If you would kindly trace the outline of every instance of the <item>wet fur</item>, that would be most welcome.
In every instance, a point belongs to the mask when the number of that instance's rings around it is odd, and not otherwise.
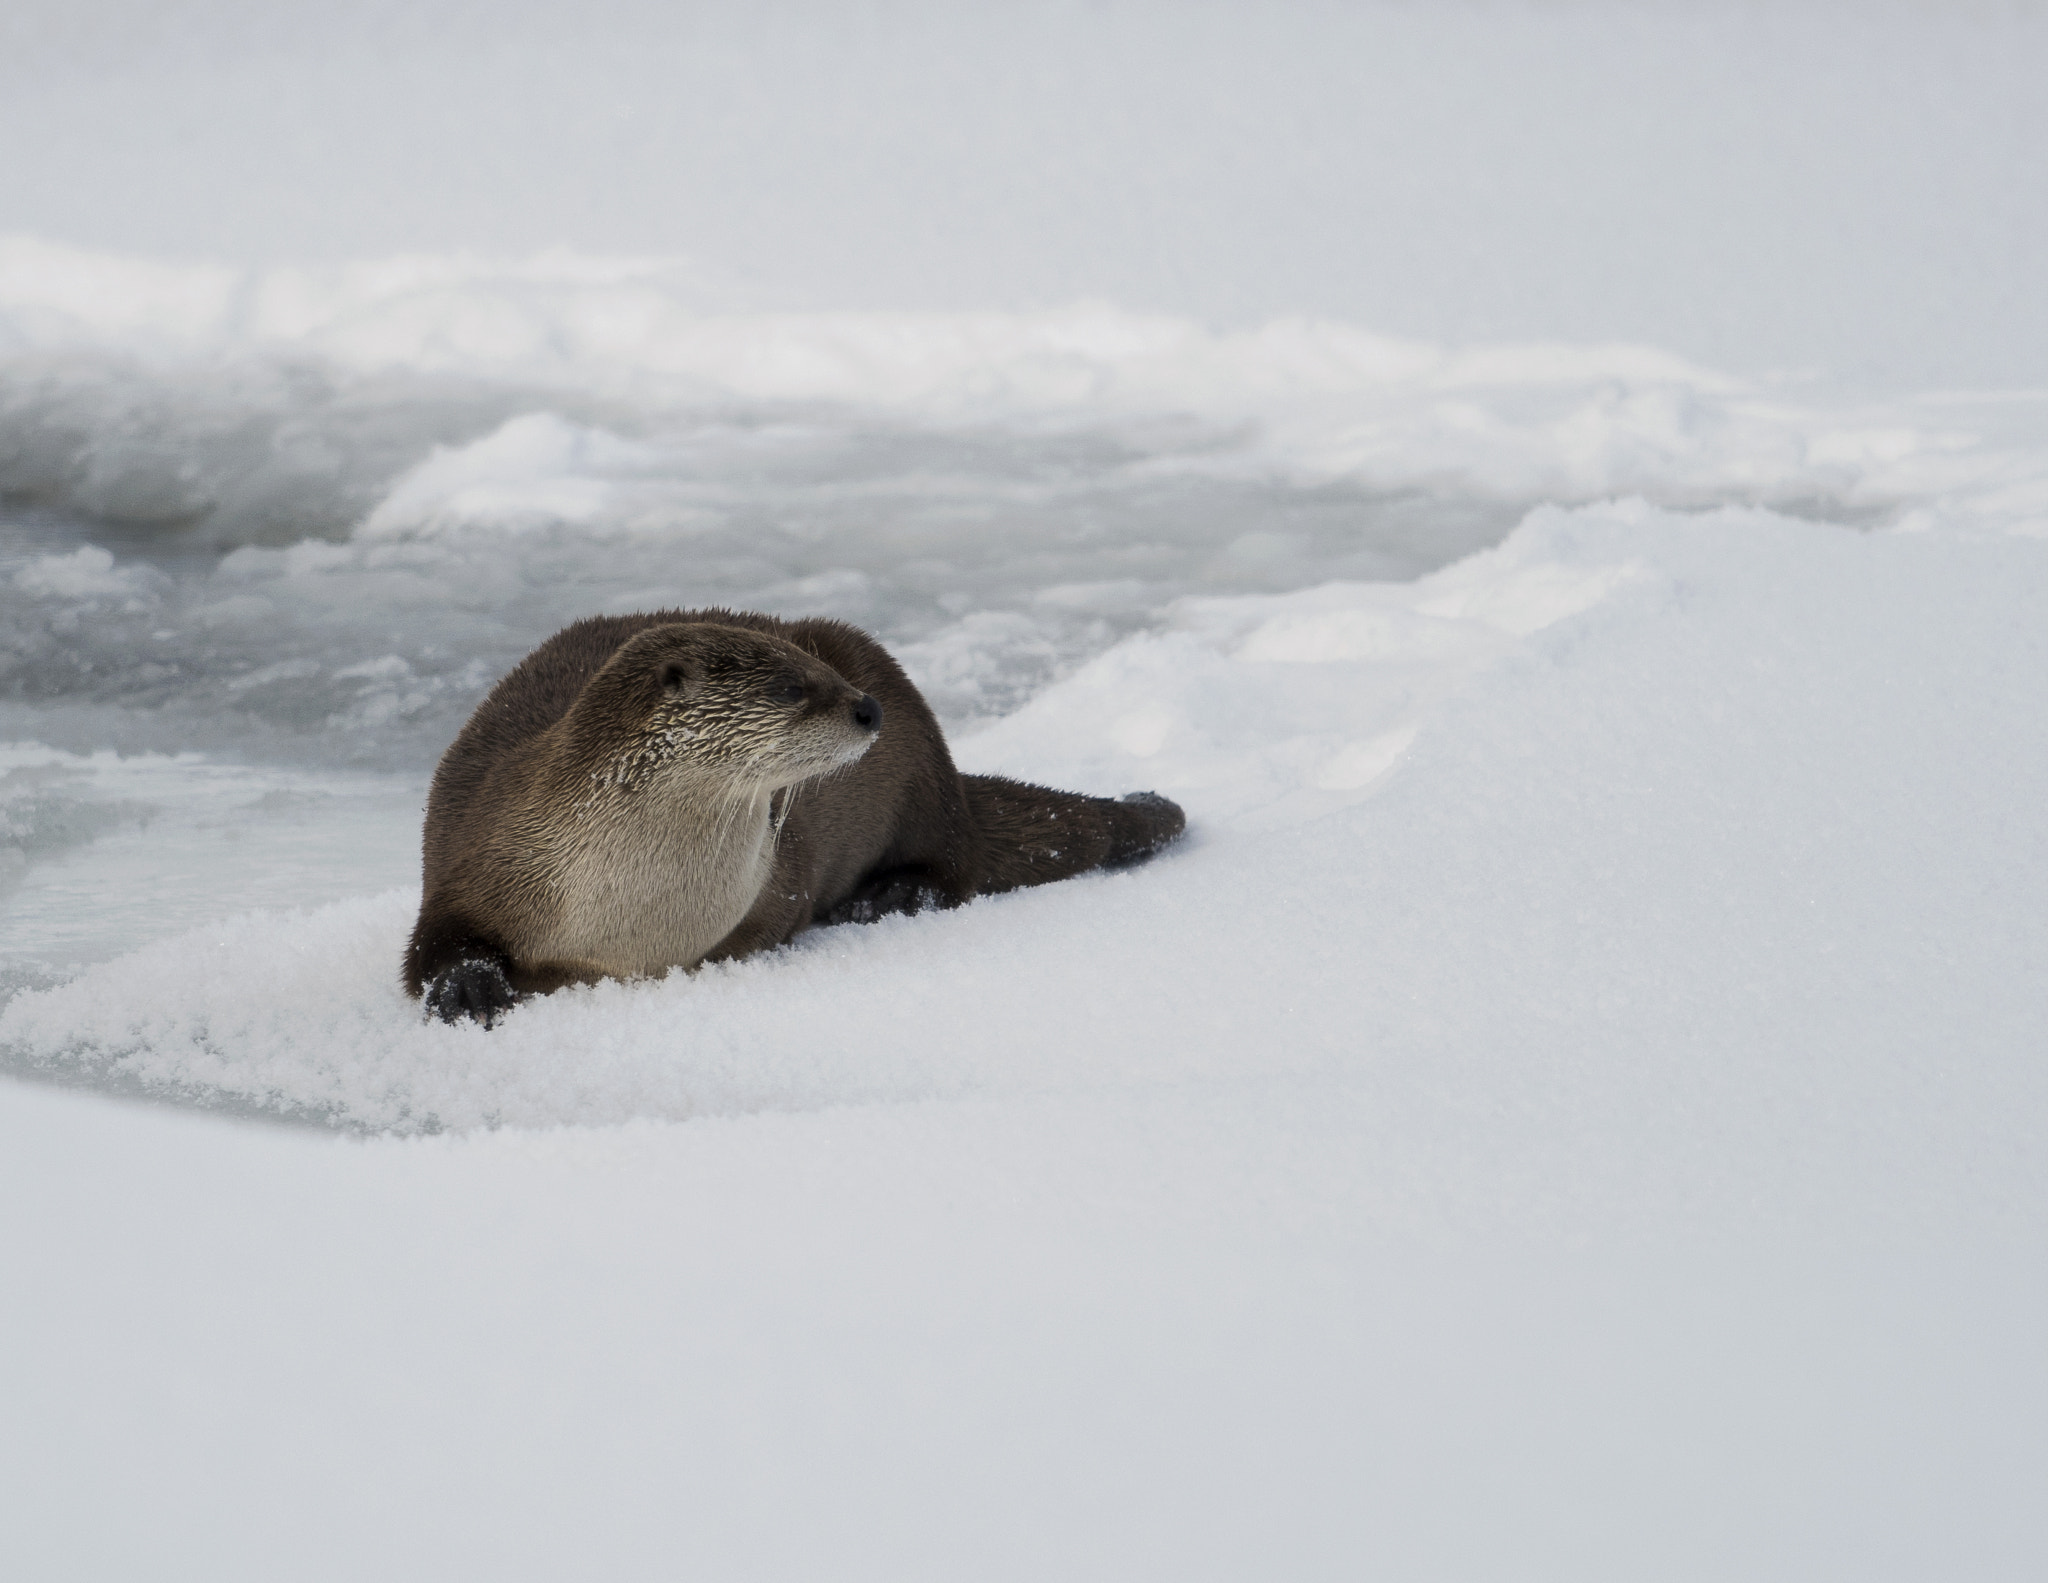
[[[1181,809],[1149,792],[1114,801],[956,771],[931,711],[894,661],[869,636],[846,624],[711,610],[594,618],[570,626],[535,650],[492,691],[443,758],[427,804],[422,908],[404,964],[405,987],[439,1015],[491,1021],[519,996],[604,977],[660,973],[777,946],[811,924],[868,921],[1143,859],[1182,833]],[[880,704],[879,733],[857,725],[862,700]],[[801,706],[780,696],[792,684],[805,690]]]

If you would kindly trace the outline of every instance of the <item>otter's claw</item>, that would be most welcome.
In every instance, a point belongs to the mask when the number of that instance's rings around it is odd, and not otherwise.
[[[436,975],[426,988],[423,999],[428,1013],[453,1025],[468,1016],[488,1029],[519,1000],[499,963],[474,957],[458,963]]]

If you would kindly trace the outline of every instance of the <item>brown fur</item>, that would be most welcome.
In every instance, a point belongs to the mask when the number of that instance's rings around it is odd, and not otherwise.
[[[442,759],[430,795],[424,833],[424,900],[405,963],[405,987],[442,1017],[491,1021],[522,993],[735,957],[784,943],[806,927],[916,911],[1144,858],[1182,833],[1181,809],[1150,793],[1115,801],[956,772],[931,711],[895,662],[868,635],[844,624],[711,610],[590,618],[549,638],[496,686]]]

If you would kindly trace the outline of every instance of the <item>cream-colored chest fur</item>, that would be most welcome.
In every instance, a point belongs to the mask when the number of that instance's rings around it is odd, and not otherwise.
[[[604,790],[582,807],[549,856],[559,903],[515,949],[525,961],[557,963],[619,978],[661,973],[672,967],[693,967],[749,913],[773,869],[774,847],[768,797],[711,793],[678,777],[664,777],[635,791]]]

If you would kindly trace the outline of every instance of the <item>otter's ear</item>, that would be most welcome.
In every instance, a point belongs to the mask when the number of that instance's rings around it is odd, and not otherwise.
[[[657,668],[657,676],[664,694],[673,697],[683,696],[694,690],[701,681],[703,674],[701,664],[693,659],[669,657],[661,661]]]

